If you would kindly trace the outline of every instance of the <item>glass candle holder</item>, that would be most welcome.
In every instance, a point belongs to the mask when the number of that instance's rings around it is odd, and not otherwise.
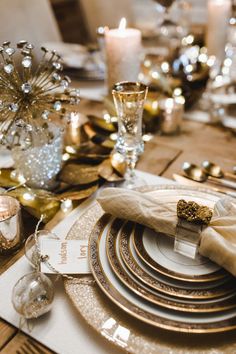
[[[50,130],[53,134],[53,140],[47,143],[39,141],[38,145],[32,146],[27,149],[23,150],[20,148],[15,148],[12,150],[15,167],[18,173],[24,176],[25,179],[28,186],[35,188],[39,188],[50,189],[54,186],[56,174],[60,171],[62,159],[63,143],[63,133],[62,129],[58,126],[51,123],[50,126]]]
[[[118,117],[118,135],[117,142],[115,146],[115,150],[122,154],[125,157],[127,165],[127,171],[125,176],[126,182],[125,187],[131,188],[138,185],[137,177],[135,176],[134,169],[139,156],[144,150],[144,144],[142,138],[142,122],[143,108],[147,93],[147,86],[138,82],[122,82],[114,85],[112,92],[113,97]]]
[[[18,201],[14,198],[10,196],[6,195],[0,195],[0,255],[7,255],[15,252],[20,246],[23,241],[23,237],[22,226],[20,205]]]
[[[176,100],[172,98],[168,98],[160,101],[161,120],[161,124],[160,128],[162,133],[165,134],[169,135],[178,133],[180,129],[180,126],[182,121],[184,110],[184,106],[182,103],[176,102]]]

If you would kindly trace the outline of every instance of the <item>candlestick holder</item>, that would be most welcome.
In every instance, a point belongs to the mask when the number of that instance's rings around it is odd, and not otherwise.
[[[122,82],[114,85],[112,93],[118,117],[118,135],[117,142],[114,149],[125,157],[127,165],[127,169],[125,177],[126,181],[123,183],[123,187],[132,188],[144,184],[143,181],[139,181],[134,172],[134,169],[139,156],[144,150],[144,144],[142,138],[142,119],[144,103],[146,98],[148,88],[143,84],[136,82]]]
[[[18,249],[21,244],[23,240],[22,226],[21,217],[20,205],[18,201],[14,198],[10,196],[4,195],[0,195],[0,255],[7,255],[13,253]]]

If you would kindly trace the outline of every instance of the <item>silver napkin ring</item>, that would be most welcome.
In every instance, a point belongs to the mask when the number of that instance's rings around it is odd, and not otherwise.
[[[183,200],[180,200],[177,205],[177,210],[178,222],[176,226],[176,230],[174,247],[174,251],[181,254],[193,259],[196,257],[198,250],[199,242],[200,244],[201,233],[205,227],[209,224],[212,216],[212,211],[208,207],[199,205],[193,201],[187,202]]]

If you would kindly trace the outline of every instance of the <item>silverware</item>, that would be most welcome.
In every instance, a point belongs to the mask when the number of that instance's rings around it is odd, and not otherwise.
[[[182,184],[192,186],[199,187],[199,182],[194,181],[187,178],[178,174],[173,174],[173,176],[174,180]],[[236,192],[230,191],[225,190],[219,187],[215,187],[206,183],[204,186],[216,192],[220,193],[236,198]]]
[[[228,178],[236,180],[236,175],[232,173],[223,171],[220,166],[207,160],[202,162],[202,166],[205,172],[209,175],[213,177],[220,178],[228,177]]]
[[[224,186],[236,190],[236,183],[231,181],[221,179],[210,176],[209,176],[205,173],[203,169],[202,169],[198,166],[194,164],[192,164],[188,162],[184,162],[183,166],[182,164],[182,169],[185,175],[189,178],[197,182],[204,182],[208,181],[213,183],[214,184]]]

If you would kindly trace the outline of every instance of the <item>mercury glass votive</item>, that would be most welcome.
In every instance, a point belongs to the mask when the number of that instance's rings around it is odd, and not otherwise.
[[[30,147],[24,150],[20,148],[14,148],[12,152],[15,166],[17,172],[21,174],[25,179],[28,186],[35,188],[51,189],[55,183],[55,177],[60,170],[61,166],[62,159],[63,141],[63,133],[62,128],[56,125],[50,124],[50,129],[53,135],[52,141],[45,143],[44,141],[40,142],[40,138],[37,145],[30,146]]]
[[[115,150],[125,156],[127,167],[127,171],[125,176],[127,184],[124,187],[132,188],[132,186],[137,186],[137,177],[135,176],[134,169],[139,156],[139,155],[143,153],[144,145],[142,138],[142,123],[143,109],[148,89],[145,85],[138,82],[122,82],[114,85],[112,92],[113,97],[118,117],[118,135]]]
[[[21,214],[20,205],[18,201],[14,198],[10,196],[6,195],[0,195],[0,255],[7,255],[13,253],[18,249],[21,244],[23,240],[22,224],[21,219]]]
[[[162,133],[164,134],[171,135],[179,132],[183,116],[184,110],[184,105],[181,103],[172,98],[168,98],[160,101],[161,120],[161,124],[160,128]]]

